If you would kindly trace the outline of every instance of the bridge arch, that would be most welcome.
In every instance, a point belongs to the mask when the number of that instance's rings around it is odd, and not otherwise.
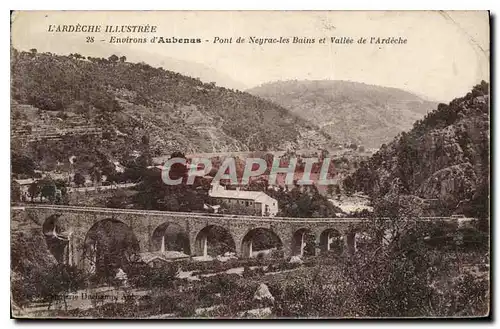
[[[315,255],[316,242],[316,238],[314,233],[311,229],[307,228],[300,228],[293,233],[292,240],[291,250],[292,256],[311,256]]]
[[[328,252],[330,251],[339,254],[343,253],[344,242],[344,238],[341,233],[337,229],[328,228],[321,232],[320,237],[319,245],[321,252]]]
[[[258,227],[249,230],[244,236],[241,245],[241,256],[244,258],[250,258],[256,256],[268,254],[274,252],[282,252],[283,247],[283,243],[278,235],[271,229],[262,227]],[[254,253],[258,251],[262,251],[256,254]]]
[[[230,231],[224,227],[220,225],[211,224],[213,225],[208,225],[201,229],[196,235],[194,247],[194,255],[196,256],[219,255],[223,254],[227,252],[232,252],[236,253],[236,247],[235,240]]]
[[[190,247],[190,243],[188,234],[184,228],[180,225],[175,223],[166,222],[157,226],[153,232],[151,237],[152,245],[152,251],[179,251],[189,255],[191,254]]]
[[[125,267],[140,253],[139,242],[132,228],[120,220],[113,218],[107,218],[98,221],[92,225],[86,234],[83,243],[83,251],[81,260],[83,269],[92,274],[96,274],[99,278],[114,277],[116,269]]]

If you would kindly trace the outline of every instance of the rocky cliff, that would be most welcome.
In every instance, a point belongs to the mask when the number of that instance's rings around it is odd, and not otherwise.
[[[483,81],[464,97],[455,99],[447,105],[439,104],[438,108],[430,113],[422,120],[417,121],[409,132],[403,132],[387,145],[382,145],[381,149],[345,182],[345,186],[349,189],[361,190],[375,198],[399,195],[412,195],[425,199],[436,199],[442,207],[442,213],[447,214],[458,211],[470,212],[487,211],[488,206],[489,182],[489,85]]]

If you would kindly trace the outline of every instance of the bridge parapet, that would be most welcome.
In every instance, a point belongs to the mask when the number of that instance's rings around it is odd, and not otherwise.
[[[241,221],[253,221],[288,222],[310,222],[314,223],[323,222],[327,223],[332,222],[340,222],[357,223],[374,221],[372,218],[355,218],[351,217],[317,218],[279,217],[267,217],[259,216],[237,215],[214,214],[191,212],[177,212],[148,210],[126,209],[95,207],[84,207],[72,206],[50,205],[28,204],[12,208],[28,210],[30,209],[45,210],[60,210],[66,212],[85,212],[101,214],[122,214],[155,216],[173,216],[177,218],[182,218],[186,217],[193,218],[208,218],[229,219]],[[461,217],[455,217],[422,217],[417,220],[422,221],[459,221],[476,220],[475,218]],[[377,220],[393,220],[390,218],[377,218]]]

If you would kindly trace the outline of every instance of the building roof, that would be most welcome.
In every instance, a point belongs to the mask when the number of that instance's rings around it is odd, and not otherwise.
[[[231,190],[227,190],[222,187],[218,186],[219,187],[215,187],[209,191],[209,197],[220,198],[237,199],[248,200],[252,200],[256,202],[263,202],[270,199],[277,201],[265,193],[260,191],[253,191]]]
[[[35,180],[36,182],[36,179],[30,178],[26,179],[17,179],[15,180],[18,184],[23,185],[27,185],[32,184]]]

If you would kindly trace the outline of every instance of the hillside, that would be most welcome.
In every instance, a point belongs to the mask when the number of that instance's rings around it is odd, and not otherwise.
[[[49,137],[53,139],[66,134],[73,136],[80,130],[90,130],[102,135],[99,148],[110,157],[119,157],[136,150],[141,150],[146,139],[152,156],[167,154],[179,150],[185,153],[260,150],[280,150],[323,146],[329,139],[312,124],[290,113],[282,107],[244,92],[218,87],[213,83],[207,83],[161,68],[154,68],[144,63],[128,63],[125,57],[112,56],[108,59],[86,57],[76,54],[61,56],[48,53],[21,52],[12,49],[11,66],[12,78],[11,82],[13,137],[26,136],[28,140]],[[70,154],[62,154],[58,161],[65,161]]]
[[[400,132],[408,130],[415,121],[422,118],[425,114],[437,105],[408,92],[394,88],[383,87],[348,81],[317,80],[319,81],[281,81],[269,83],[247,90],[252,94],[267,99],[288,109],[293,113],[320,127],[322,131],[329,135],[336,141],[342,143],[356,143],[372,148],[378,147],[383,143],[388,142]]]
[[[487,216],[489,207],[489,137],[489,85],[484,81],[464,97],[455,99],[447,105],[441,104],[433,111],[426,115],[424,119],[417,121],[409,132],[400,134],[390,144],[385,145],[355,172],[351,179],[343,182],[345,187],[363,191],[375,198],[407,195],[427,199],[434,199],[444,215],[454,212],[465,213],[469,215],[483,217]]]

